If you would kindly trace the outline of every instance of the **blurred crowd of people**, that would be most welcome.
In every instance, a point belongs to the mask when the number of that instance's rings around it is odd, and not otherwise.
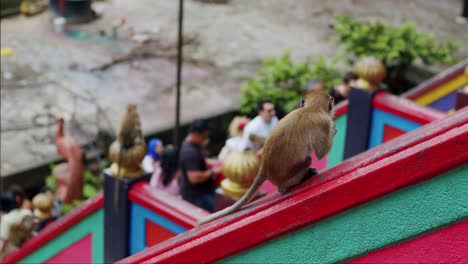
[[[235,116],[229,126],[229,136],[216,159],[209,159],[206,149],[211,133],[214,128],[208,120],[195,120],[191,125],[178,153],[172,145],[164,145],[162,140],[158,138],[151,139],[147,145],[147,154],[142,163],[144,170],[152,175],[149,183],[153,188],[160,189],[170,194],[181,198],[210,212],[214,212],[214,192],[223,177],[221,170],[221,163],[232,152],[238,152],[249,150],[256,152],[261,156],[261,149],[266,139],[278,122],[275,105],[271,100],[265,99],[258,102],[257,107],[257,115],[252,119],[245,116]],[[23,188],[17,185],[12,185],[9,190],[1,194],[1,247],[3,255],[19,247],[29,238],[60,217],[61,203],[49,188],[44,188],[30,200],[27,196]],[[346,99],[358,76],[352,73],[347,73],[343,78],[340,85],[328,89],[329,94],[334,98],[336,104]],[[304,88],[304,98],[310,93],[318,91],[325,91],[326,87],[319,81],[311,80]],[[304,100],[298,103],[297,108],[302,107]]]
[[[210,212],[214,211],[214,191],[222,176],[220,169],[222,161],[232,152],[240,152],[246,150],[251,150],[261,155],[261,149],[266,139],[278,122],[274,102],[268,99],[258,101],[257,108],[257,115],[252,119],[245,116],[235,116],[228,127],[229,137],[215,160],[209,159],[205,148],[209,141],[210,133],[213,128],[212,124],[205,120],[196,120],[190,125],[188,133],[180,148],[179,155],[172,146],[164,147],[163,142],[157,138],[151,139],[148,144],[148,151],[143,163],[146,171],[153,173],[149,184],[155,188],[161,189],[173,195],[178,196],[187,201]],[[329,93],[334,99],[336,104],[345,100],[358,77],[353,73],[348,73],[343,77],[341,85],[328,88]],[[318,91],[325,91],[326,87],[319,81],[311,80],[304,88],[304,98],[310,93]],[[298,103],[297,108],[302,107],[303,101]]]
[[[0,246],[0,256],[4,256],[20,247],[25,242],[60,217],[61,207],[61,201],[55,197],[52,191],[48,188],[44,187],[30,200],[21,186],[14,184],[6,191],[1,194],[1,211],[0,234],[1,243]]]

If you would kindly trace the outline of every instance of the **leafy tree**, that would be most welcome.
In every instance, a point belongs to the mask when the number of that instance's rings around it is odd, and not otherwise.
[[[373,56],[382,61],[387,68],[389,73],[386,81],[390,84],[397,84],[403,77],[404,72],[413,64],[418,61],[422,62],[425,65],[431,65],[437,63],[444,63],[449,64],[455,61],[453,54],[459,47],[459,43],[449,40],[440,43],[433,34],[421,33],[417,32],[415,24],[411,23],[405,23],[400,26],[394,26],[378,21],[374,23],[362,23],[343,15],[339,15],[335,17],[336,23],[334,27],[338,41],[344,51],[352,55],[350,63],[357,58],[368,56]]]
[[[329,62],[322,58],[317,59],[312,65],[309,59],[302,62],[294,63],[288,50],[283,56],[266,58],[263,62],[261,67],[256,75],[247,81],[245,85],[241,88],[242,96],[240,100],[240,112],[246,114],[255,113],[257,102],[266,98],[271,99],[279,111],[285,113],[292,111],[305,93],[305,86],[309,81],[314,79],[323,82],[326,88],[338,84],[340,80],[340,74],[335,67],[336,59]]]

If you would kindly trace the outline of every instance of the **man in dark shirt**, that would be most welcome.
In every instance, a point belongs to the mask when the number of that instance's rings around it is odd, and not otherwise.
[[[210,124],[204,120],[195,120],[189,129],[189,133],[181,147],[179,156],[182,173],[180,192],[183,199],[213,213],[214,208],[213,177],[218,171],[210,169],[206,162],[206,157],[204,153],[203,148],[208,139],[211,128]]]

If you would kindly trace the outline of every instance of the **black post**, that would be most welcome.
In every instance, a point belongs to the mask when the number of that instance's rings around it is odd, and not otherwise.
[[[348,97],[349,103],[347,117],[347,122],[346,139],[344,151],[344,160],[365,151],[368,149],[369,138],[371,126],[372,110],[372,101],[377,91],[364,90],[355,88],[352,88]]]
[[[468,0],[464,0],[463,3],[462,15],[461,16],[468,19]]]
[[[179,150],[180,141],[180,137],[179,133],[180,129],[180,96],[181,78],[182,70],[183,48],[182,50],[183,44],[183,11],[184,7],[183,6],[184,0],[179,0],[179,13],[178,36],[178,48],[177,67],[177,71],[176,94],[176,117],[175,124],[174,139],[174,143],[176,150]]]
[[[104,215],[105,223],[104,232],[105,240],[104,244],[105,256],[105,263],[113,263],[121,259],[129,256],[129,239],[130,203],[128,199],[128,194],[132,185],[143,180],[148,181],[151,175],[152,174],[146,174],[141,177],[134,179],[128,179],[124,178],[118,179],[110,174],[110,172],[104,172]],[[116,208],[114,203],[114,195],[118,195],[118,204]],[[118,187],[116,190],[115,185],[118,181]]]

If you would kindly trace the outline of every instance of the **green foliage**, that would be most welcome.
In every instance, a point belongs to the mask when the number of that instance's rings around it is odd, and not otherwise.
[[[335,56],[331,61],[327,61],[322,57],[318,58],[311,66],[311,78],[319,81],[323,83],[326,88],[329,89],[341,83],[341,73],[337,70],[336,65],[340,58],[339,56]]]
[[[416,26],[412,23],[405,23],[398,27],[380,22],[376,22],[371,24],[358,22],[346,16],[338,15],[336,18],[335,30],[338,36],[338,41],[343,49],[356,57],[373,56],[379,59],[388,67],[406,67],[412,64],[419,58],[425,65],[430,65],[436,63],[454,63],[453,53],[458,50],[459,44],[451,40],[439,43],[433,34],[420,33],[416,31]]]
[[[55,193],[56,187],[56,178],[51,175],[50,175],[46,177],[45,182],[46,187],[50,188],[52,191],[53,189]]]
[[[309,60],[297,63],[292,62],[290,52],[286,52],[283,56],[266,58],[256,76],[248,80],[245,85],[241,88],[242,96],[240,100],[240,112],[246,114],[255,113],[257,102],[266,98],[271,99],[277,108],[285,112],[291,112],[305,94],[304,88],[307,82],[314,79],[323,82],[326,88],[338,83],[340,75],[335,66],[336,60],[329,62],[322,58],[318,58],[312,65]]]
[[[81,199],[79,200],[75,200],[70,204],[62,204],[61,209],[61,214],[64,215],[65,215],[72,211],[86,201],[86,199]]]
[[[63,216],[68,213],[83,203],[87,200],[97,195],[102,189],[102,184],[101,180],[90,171],[86,169],[83,174],[83,199],[75,200],[70,204],[62,204],[62,208],[61,212]],[[45,182],[46,186],[50,188],[55,194],[56,190],[56,180],[54,176],[50,175],[46,177]],[[105,168],[107,163],[103,163],[100,167]],[[54,165],[50,165],[52,171]]]

